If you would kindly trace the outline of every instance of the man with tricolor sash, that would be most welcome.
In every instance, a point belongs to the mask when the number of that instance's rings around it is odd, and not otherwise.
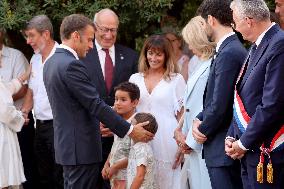
[[[231,7],[233,14],[235,29],[241,33],[244,39],[253,43],[246,60],[240,73],[236,84],[234,98],[234,115],[233,120],[225,141],[225,150],[227,155],[234,159],[241,159],[242,171],[242,178],[245,189],[283,189],[284,187],[284,82],[284,33],[277,24],[271,23],[270,18],[269,9],[263,0],[233,0]]]

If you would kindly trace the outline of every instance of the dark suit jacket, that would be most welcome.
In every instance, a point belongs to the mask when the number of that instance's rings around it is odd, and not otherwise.
[[[94,44],[94,48],[88,52],[87,56],[83,59],[83,61],[88,70],[92,82],[96,87],[100,96],[108,105],[113,106],[114,102],[114,87],[121,83],[125,81],[128,81],[131,75],[137,72],[138,59],[138,55],[135,51],[131,49],[118,44],[115,44],[115,60],[114,75],[111,90],[109,94],[107,94],[105,81],[103,75],[99,58],[95,43]]]
[[[272,138],[284,123],[284,33],[277,24],[267,32],[256,50],[255,55],[252,60],[253,69],[251,71],[248,77],[237,84],[237,89],[243,102],[245,108],[248,114],[251,118],[246,131],[241,135],[237,126],[233,120],[230,130],[227,134],[238,138],[239,136],[242,143],[246,148],[255,151],[253,154],[250,150],[247,154],[247,160],[257,166],[259,159],[259,148],[264,141],[266,148],[270,145]],[[284,163],[284,149],[271,154],[272,159],[272,163]]]
[[[236,34],[227,38],[221,45],[216,57],[213,62],[209,75],[206,94],[203,111],[197,116],[202,122],[199,128],[200,132],[207,136],[207,140],[203,146],[206,165],[210,167],[216,167],[230,165],[234,162],[225,154],[224,147],[224,140],[232,119],[233,105],[233,93],[235,84],[238,74],[246,56],[247,52],[239,40]]]
[[[100,99],[95,85],[93,84],[85,66],[80,60],[76,60],[73,54],[67,50],[62,48],[57,48],[55,54],[44,64],[44,75],[43,77],[47,93],[51,106],[54,119],[53,123],[54,129],[54,141],[56,162],[63,165],[71,165],[88,164],[100,162],[102,160],[101,149],[101,139],[99,127],[99,121],[105,124],[116,134],[121,137],[125,135],[129,129],[130,125],[113,111],[113,110]]]

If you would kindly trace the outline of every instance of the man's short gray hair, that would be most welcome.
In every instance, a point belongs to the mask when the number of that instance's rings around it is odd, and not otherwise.
[[[256,19],[258,21],[270,20],[270,14],[269,9],[264,0],[233,0],[231,3],[231,9],[233,9],[237,11],[237,12],[242,18],[247,17]]]
[[[47,30],[48,32],[49,30],[51,38],[53,38],[53,27],[51,22],[49,18],[45,15],[38,15],[34,17],[28,22],[27,22],[25,30],[35,29],[40,33],[41,33]]]

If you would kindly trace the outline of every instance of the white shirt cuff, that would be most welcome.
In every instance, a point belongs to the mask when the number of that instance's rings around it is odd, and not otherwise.
[[[249,149],[246,149],[243,145],[239,139],[237,142],[240,148],[243,150],[247,151]]]
[[[128,130],[127,135],[129,135],[133,130],[134,126],[132,125],[130,125],[130,129]]]

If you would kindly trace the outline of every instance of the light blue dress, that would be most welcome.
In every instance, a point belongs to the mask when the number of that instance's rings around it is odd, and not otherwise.
[[[184,117],[183,132],[186,136],[186,144],[194,150],[188,155],[185,155],[185,162],[182,169],[182,185],[181,189],[188,189],[190,186],[190,189],[211,189],[211,185],[208,173],[204,159],[201,158],[202,145],[197,143],[194,139],[192,135],[192,124],[197,114],[201,112],[203,107],[203,96],[206,85],[210,71],[211,59],[205,61],[198,58],[199,57],[194,56],[195,62],[196,60],[195,68],[190,75],[187,84],[184,99],[184,106],[185,112]]]

